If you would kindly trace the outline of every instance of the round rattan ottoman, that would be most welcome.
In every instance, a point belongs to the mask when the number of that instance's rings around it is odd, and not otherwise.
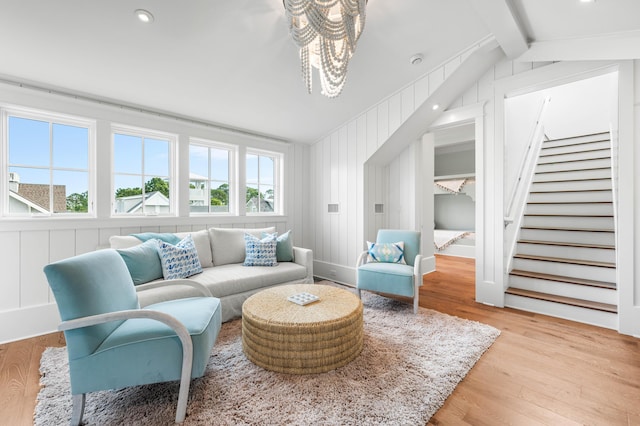
[[[315,284],[293,284],[269,288],[253,295],[244,302],[242,309],[242,335],[243,349],[247,358],[257,365],[272,371],[293,374],[309,374],[326,372],[348,364],[360,354],[363,346],[363,309],[361,301],[351,292],[331,286]],[[319,300],[304,306],[288,301],[288,297],[303,292],[318,296]]]

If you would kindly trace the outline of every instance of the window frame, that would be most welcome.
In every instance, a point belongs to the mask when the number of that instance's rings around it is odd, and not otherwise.
[[[188,173],[191,174],[190,151],[191,145],[207,148],[208,156],[208,168],[207,172],[210,173],[211,169],[211,162],[210,149],[214,149],[225,150],[229,152],[228,167],[228,183],[229,187],[228,202],[228,212],[191,212],[189,205],[189,216],[238,216],[238,196],[239,192],[238,185],[238,157],[239,147],[236,145],[224,143],[196,137],[189,137],[189,160]],[[208,174],[207,186],[209,186],[211,181],[211,176]],[[208,188],[209,201],[210,203],[210,194],[211,188]]]
[[[116,123],[111,123],[110,130],[110,155],[111,159],[110,172],[110,203],[111,207],[110,212],[110,218],[168,217],[178,217],[178,205],[179,195],[177,182],[178,176],[176,165],[178,135],[168,132]],[[116,190],[115,177],[117,173],[115,171],[115,138],[116,134],[127,136],[138,137],[143,139],[141,162],[141,176],[145,176],[144,167],[145,158],[144,155],[144,139],[166,140],[168,143],[168,151],[169,159],[168,164],[169,194],[169,212],[165,213],[144,212],[143,208],[140,213],[128,213],[124,212],[118,213],[115,212],[116,204]],[[144,193],[144,181],[143,183],[143,195]]]
[[[32,218],[69,219],[95,218],[97,213],[97,187],[96,183],[97,179],[96,147],[97,141],[97,120],[85,117],[32,108],[10,105],[0,105],[1,117],[0,125],[1,129],[0,143],[1,147],[0,155],[2,176],[1,183],[2,193],[8,196],[2,196],[0,217],[4,219],[28,219]],[[51,177],[55,170],[70,171],[81,171],[87,173],[87,212],[62,212],[34,213],[30,212],[24,213],[9,212],[9,117],[15,117],[28,120],[40,121],[49,123],[50,130],[49,139],[49,164],[47,168]],[[78,169],[67,167],[54,167],[52,163],[52,127],[56,124],[87,129],[87,162],[86,169]],[[54,184],[53,179],[49,180],[50,190]]]
[[[253,155],[258,156],[258,186],[260,186],[260,157],[268,157],[273,158],[274,162],[273,169],[274,169],[273,184],[273,189],[276,196],[272,212],[244,212],[248,216],[280,216],[284,214],[283,209],[284,202],[283,185],[282,179],[283,175],[284,159],[284,153],[254,148],[247,148],[244,160],[245,162],[245,175],[244,179],[245,185],[242,197],[243,202],[246,207],[246,192],[249,185],[247,181],[247,176],[246,163],[249,155]]]

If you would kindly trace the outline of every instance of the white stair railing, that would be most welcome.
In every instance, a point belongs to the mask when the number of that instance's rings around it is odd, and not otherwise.
[[[512,268],[513,257],[516,249],[518,232],[520,228],[530,185],[534,175],[534,173],[542,143],[545,138],[543,121],[546,108],[550,101],[550,97],[546,97],[543,101],[540,108],[535,126],[533,130],[527,147],[520,164],[520,173],[511,193],[504,218],[504,222],[506,243],[509,248],[506,265],[505,273],[508,273]]]

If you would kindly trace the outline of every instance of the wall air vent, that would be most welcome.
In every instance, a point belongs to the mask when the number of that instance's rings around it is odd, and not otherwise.
[[[328,213],[339,213],[339,204],[335,203],[336,204],[330,204],[332,203],[328,204]]]
[[[374,204],[374,212],[377,214],[383,214],[384,212],[384,205],[382,204]]]

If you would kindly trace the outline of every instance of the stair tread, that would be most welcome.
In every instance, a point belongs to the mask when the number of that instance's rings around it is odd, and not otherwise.
[[[526,213],[528,214],[524,214],[524,216],[549,217],[579,217],[583,218],[594,217],[613,217],[613,215],[611,214],[589,214],[591,213],[583,214],[559,214],[537,213]]]
[[[595,136],[600,135],[609,135],[609,131],[602,131],[604,132],[599,132],[573,136],[561,138],[552,139],[544,141],[545,142],[553,142],[557,141],[570,140],[580,138]],[[608,136],[605,140],[609,140]]]
[[[596,310],[613,313],[617,313],[617,305],[574,298],[527,290],[510,287],[505,290],[505,293],[514,295],[552,302]]]
[[[538,166],[543,165],[551,164],[555,164],[570,163],[587,161],[598,160],[611,159],[610,155],[606,155],[608,156],[600,157],[595,157],[580,159],[569,160],[553,161],[546,162],[542,163],[538,163]],[[560,154],[555,154],[558,155]]]
[[[563,200],[561,201],[530,201],[526,203],[529,204],[537,204],[535,205],[550,204],[554,205],[561,204],[613,204],[613,202],[611,201],[569,201]]]
[[[540,157],[547,157],[578,154],[584,153],[595,152],[609,150],[611,149],[608,147],[606,148],[595,148],[578,151],[569,152],[557,153],[540,153]],[[558,148],[556,147],[549,147],[545,148],[541,148],[543,149],[547,149]]]
[[[609,142],[610,140],[608,137],[603,139],[597,139],[570,143],[554,146],[544,146],[545,143],[559,142],[567,139],[560,139],[544,141],[541,149],[552,149],[582,145],[598,143],[605,142]]]
[[[608,170],[611,168],[609,167],[594,167],[590,168],[575,169],[565,170],[560,170],[542,171],[538,171],[534,173],[535,175],[540,174],[564,173],[577,172],[581,172],[601,170]]]
[[[545,180],[535,180],[531,182],[533,183],[545,183],[566,182],[570,182],[591,181],[598,181],[611,180],[611,177],[602,177],[598,178],[583,178],[575,179],[577,178],[567,179]]]
[[[599,189],[591,188],[589,189],[580,189],[562,190],[552,189],[554,190],[540,191],[530,191],[530,193],[539,194],[565,193],[572,193],[593,192],[612,191],[612,189],[610,188],[605,188]]]
[[[544,230],[560,231],[593,232],[605,232],[612,233],[615,231],[612,229],[593,229],[577,228],[555,227],[528,226],[522,226],[521,229]]]
[[[562,263],[567,263],[588,266],[602,267],[611,268],[615,268],[616,264],[612,262],[586,261],[588,260],[572,259],[562,258],[547,256],[530,255],[520,254],[515,254],[514,258],[543,261]]]
[[[615,245],[599,244],[592,244],[563,242],[559,242],[538,240],[524,240],[518,240],[518,243],[530,244],[549,245],[559,246],[574,247],[584,248],[605,249],[610,249],[615,250]]]
[[[568,283],[593,287],[615,290],[617,285],[615,283],[593,280],[562,276],[558,275],[527,271],[514,269],[509,273],[512,275],[531,278],[535,278],[544,280]]]

